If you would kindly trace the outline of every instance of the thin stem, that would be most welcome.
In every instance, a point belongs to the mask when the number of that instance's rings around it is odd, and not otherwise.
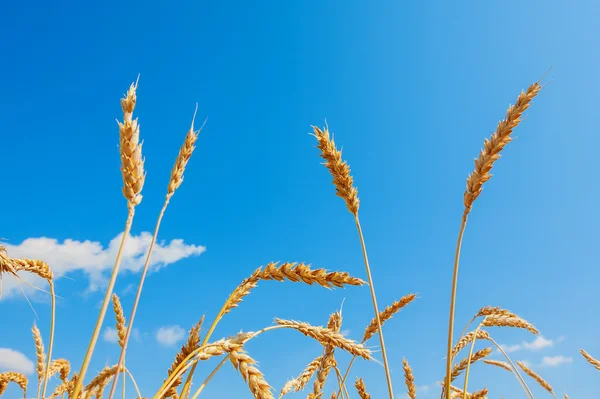
[[[139,399],[143,398],[142,397],[142,396],[135,380],[133,376],[127,368],[125,368],[126,373],[128,374],[133,384]],[[124,379],[125,381],[125,378]]]
[[[514,364],[510,358],[502,348],[500,345],[498,345],[490,336],[490,340],[504,356],[510,364],[513,369],[513,373],[517,378],[527,395],[532,399],[534,399],[534,397],[524,380],[520,374],[517,368]]]
[[[122,399],[125,399],[126,395],[126,378],[124,375],[122,382]]]
[[[351,360],[344,375],[342,379],[342,386],[345,386],[345,383],[350,371],[351,367],[353,363],[356,358],[356,355],[354,355]],[[337,394],[336,399],[342,394],[341,389]]]
[[[463,215],[461,225],[458,237],[454,262],[454,266],[452,286],[450,305],[450,312],[449,321],[446,368],[446,383],[445,387],[446,399],[451,399],[451,393],[450,388],[451,380],[452,354],[453,342],[453,335],[454,319],[458,274],[460,254],[463,236],[468,217],[468,212],[465,208]]]
[[[469,354],[467,360],[467,365],[465,373],[465,380],[463,392],[463,399],[467,399],[467,391],[469,375],[471,363],[472,356],[476,340],[477,340],[477,333],[483,325],[479,324],[477,328],[474,331],[474,336],[470,346],[470,349]]]
[[[370,268],[365,244],[360,222],[358,216],[358,212],[354,214],[356,224],[360,239],[366,271],[373,305],[378,329],[383,362],[386,374],[388,390],[390,399],[394,399],[392,384],[387,357],[386,349],[383,335],[375,291]]]
[[[120,353],[119,361],[117,365],[118,370],[124,365],[127,346],[129,340],[142,291],[145,279],[149,265],[153,248],[155,244],[162,219],[169,202],[170,197],[168,195],[158,217],[153,236],[149,247],[137,292],[127,328],[124,343]],[[114,378],[108,399],[112,399],[115,393],[118,380],[119,373],[117,373]]]
[[[208,383],[214,376],[230,357],[230,355],[226,355],[221,361],[201,385],[192,397],[192,399],[196,399]]]
[[[83,362],[81,369],[71,396],[73,398],[79,398],[82,389],[83,383],[97,340],[99,336],[103,321],[109,304],[116,280],[123,253],[125,243],[131,229],[133,219],[135,211],[134,206],[128,206],[128,215],[123,235],[112,272],[98,319]]]
[[[46,396],[46,392],[48,376],[51,362],[52,354],[54,339],[55,321],[56,301],[56,297],[54,288],[54,284],[52,280],[48,280],[51,296],[51,313],[50,334],[50,338],[47,356],[47,360],[46,365],[44,376],[43,387],[41,392],[42,394],[41,398],[44,398]]]
[[[334,369],[336,373],[340,392],[343,390],[347,399],[349,399],[349,395],[346,387],[344,382],[341,379],[341,373],[338,367],[336,366],[335,365]]]

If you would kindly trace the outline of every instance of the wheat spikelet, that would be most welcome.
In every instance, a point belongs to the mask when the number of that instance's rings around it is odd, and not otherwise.
[[[248,354],[239,348],[240,349],[234,349],[229,352],[231,362],[236,370],[239,370],[242,377],[248,384],[250,390],[256,399],[273,399],[270,385],[265,380],[263,374],[253,365],[257,363]]]
[[[190,330],[187,342],[182,346],[180,351],[177,354],[168,372],[168,376],[174,373],[174,370],[182,363],[185,358],[200,346],[200,337],[199,333],[205,317],[203,315],[199,322]],[[163,396],[164,398],[171,397],[175,397],[177,394],[176,388],[182,383],[182,379],[181,376],[175,379],[171,387],[167,390]]]
[[[580,350],[580,352],[585,359],[595,368],[598,370],[600,370],[600,361],[592,357],[590,354],[583,350]]]
[[[281,398],[293,390],[294,390],[298,383],[298,381],[296,378],[292,378],[285,383],[280,392],[280,394],[279,398]]]
[[[350,174],[350,168],[348,164],[342,160],[342,152],[337,149],[332,136],[330,137],[327,126],[323,130],[313,126],[314,134],[318,142],[318,147],[321,152],[321,156],[325,161],[325,165],[329,170],[333,178],[333,183],[336,188],[336,193],[339,197],[343,198],[349,211],[355,216],[358,214],[359,206],[358,190],[354,186],[352,177]]]
[[[488,392],[487,388],[484,387],[482,390],[476,391],[469,395],[469,399],[482,399],[487,397]]]
[[[523,319],[519,317],[510,316],[504,315],[490,315],[485,317],[481,324],[484,326],[491,327],[495,326],[500,327],[512,327],[525,329],[535,335],[539,334],[539,331],[530,323]]]
[[[22,389],[24,394],[24,398],[28,397],[27,396],[27,388],[28,380],[26,376],[20,373],[14,372],[7,372],[3,373],[0,373],[0,390],[4,390],[10,381],[18,385]]]
[[[75,382],[76,381],[78,377],[77,373],[74,373],[71,379],[72,380],[67,380],[62,382],[61,384],[57,386],[55,390],[49,398],[49,399],[53,399],[66,393],[71,394],[74,388]]]
[[[488,397],[486,396],[488,392],[487,388],[483,388],[482,390],[474,392],[471,394],[467,393],[466,397],[468,398],[466,399],[480,399]],[[454,398],[462,398],[464,395],[464,391],[456,387],[451,385],[450,387],[451,393],[451,397]]]
[[[100,388],[104,388],[110,379],[116,374],[117,370],[117,364],[109,367],[105,367],[98,375],[94,377],[90,383],[83,390],[91,393],[92,392],[96,392]],[[125,371],[121,368],[121,372]]]
[[[280,325],[295,329],[308,336],[318,341],[324,346],[331,345],[342,349],[354,355],[359,356],[367,360],[372,360],[371,354],[370,350],[352,340],[345,338],[344,336],[329,329],[317,326],[313,326],[306,323],[291,320],[275,319],[275,322]]]
[[[452,357],[454,357],[463,349],[470,343],[475,340],[480,340],[484,339],[489,340],[490,338],[489,333],[483,330],[476,330],[469,333],[465,335],[459,340],[455,346],[452,351]]]
[[[70,372],[71,368],[69,361],[65,359],[56,359],[52,361],[49,370],[48,377],[50,377],[58,373],[59,373],[60,378],[63,382],[67,380]]]
[[[464,195],[465,215],[469,213],[474,202],[481,193],[483,188],[483,184],[491,178],[490,172],[493,166],[494,162],[500,158],[500,153],[506,144],[508,144],[512,139],[510,135],[515,127],[519,124],[522,113],[528,108],[532,99],[538,94],[542,87],[538,81],[529,87],[526,92],[522,92],[519,96],[515,105],[511,105],[507,111],[506,118],[499,123],[496,130],[492,135],[489,140],[485,139],[484,146],[475,162],[475,168],[472,174],[467,178],[466,189]]]
[[[25,258],[19,259],[11,259],[13,267],[15,272],[22,271],[28,272],[37,275],[42,278],[49,281],[53,280],[53,274],[48,264],[40,260],[34,260]]]
[[[367,393],[366,388],[366,387],[362,378],[357,378],[357,379],[355,383],[355,387],[361,399],[370,399],[371,395]]]
[[[123,309],[118,296],[116,294],[112,294],[113,309],[115,313],[116,321],[116,328],[118,336],[118,345],[122,348],[124,344],[126,335],[126,326],[125,328],[126,320],[124,314]]]
[[[190,129],[187,134],[184,142],[180,149],[178,156],[172,169],[169,184],[168,183],[167,202],[168,202],[176,190],[183,183],[183,175],[187,164],[194,150],[199,131],[194,131],[194,125],[195,113]]]
[[[454,365],[451,376],[451,381],[454,381],[467,367],[469,363],[468,358],[464,358],[459,364]],[[486,348],[479,351],[475,352],[471,358],[470,365],[490,355],[492,351],[491,348]]]
[[[399,311],[406,306],[416,298],[416,294],[409,294],[394,302],[389,306],[380,312],[379,316],[381,324],[390,319],[395,314]],[[378,319],[374,318],[366,328],[364,333],[362,342],[364,343],[372,337],[378,332],[377,320]]]
[[[259,274],[261,270],[260,267],[254,271],[252,275],[244,280],[233,292],[230,296],[223,310],[223,314],[229,313],[232,309],[236,308],[243,298],[249,294],[252,289],[256,287],[257,284],[260,279]]]
[[[502,361],[493,360],[489,360],[485,359],[487,360],[483,360],[484,363],[502,368],[508,371],[512,372],[512,370],[511,366],[507,363]]]
[[[553,389],[552,388],[548,382],[543,379],[543,378],[528,367],[522,362],[521,361],[517,361],[517,365],[528,375],[535,380],[545,389],[550,393],[554,395]]]
[[[405,379],[405,383],[407,387],[408,391],[408,396],[412,399],[416,399],[416,390],[412,368],[411,368],[406,359],[403,359],[403,366]]]
[[[310,285],[317,284],[327,288],[336,287],[342,287],[346,285],[360,286],[366,283],[362,280],[351,276],[345,272],[328,272],[324,269],[313,269],[303,263],[284,263],[279,266],[277,262],[271,262],[259,272],[258,277],[263,280],[274,280],[282,282],[286,279],[293,282],[303,282]]]
[[[136,93],[137,85],[132,83],[126,95],[121,101],[121,104],[124,118],[123,123],[118,122],[120,134],[120,153],[122,164],[121,170],[124,183],[123,189],[123,193],[128,202],[128,207],[133,207],[139,204],[142,199],[141,191],[143,187],[145,178],[144,163],[142,156],[142,145],[139,141],[139,126],[137,118],[133,121],[132,116],[136,102]]]
[[[323,356],[319,356],[309,363],[298,377],[287,382],[282,390],[280,397],[292,391],[292,389],[296,392],[303,390],[309,381],[315,373],[319,368],[322,362]]]
[[[38,327],[34,323],[32,330],[34,340],[36,348],[36,371],[38,378],[38,386],[44,376],[44,365],[45,359],[44,346],[42,338],[41,333]]]
[[[331,345],[327,345],[325,348],[323,357],[317,373],[313,388],[313,395],[314,399],[320,399],[323,395],[323,389],[334,361],[334,353],[335,347]],[[330,330],[339,333],[342,321],[342,317],[340,312],[335,312],[330,317],[327,327]]]
[[[494,315],[500,315],[514,317],[518,317],[517,315],[505,309],[503,309],[499,307],[486,306],[481,308],[480,308],[476,314],[475,314],[474,318],[485,316]]]

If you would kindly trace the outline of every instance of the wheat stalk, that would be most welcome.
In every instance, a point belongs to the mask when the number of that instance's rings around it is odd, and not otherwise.
[[[517,360],[517,364],[523,371],[537,382],[545,389],[554,396],[555,396],[552,388],[549,383],[545,380],[538,374],[528,367],[522,362]]]
[[[412,368],[411,368],[406,359],[403,359],[403,367],[405,379],[405,383],[407,387],[408,391],[408,395],[410,399],[416,399],[416,390]]]
[[[515,105],[509,107],[505,119],[499,123],[496,130],[489,139],[484,141],[484,149],[480,151],[479,157],[475,161],[475,168],[472,174],[467,178],[466,189],[463,197],[464,209],[457,241],[454,261],[450,305],[446,365],[446,386],[450,386],[451,377],[454,319],[459,263],[462,241],[468,217],[474,202],[481,193],[483,186],[491,177],[490,172],[495,161],[499,159],[501,151],[511,139],[510,135],[515,127],[519,124],[522,113],[528,108],[531,101],[539,92],[541,88],[540,82],[534,82],[525,93],[520,94]],[[450,399],[450,391],[446,389],[446,399]]]
[[[361,246],[374,311],[379,337],[389,396],[390,399],[394,399],[392,383],[389,366],[387,358],[387,353],[383,335],[375,290],[367,253],[366,246],[358,214],[359,206],[358,190],[354,185],[353,179],[350,173],[350,167],[346,162],[342,160],[342,153],[338,150],[332,137],[330,137],[327,126],[322,130],[317,127],[313,127],[314,135],[318,142],[318,147],[321,153],[321,157],[325,160],[325,165],[332,175],[337,195],[343,198],[349,211],[354,217]]]
[[[369,399],[371,398],[370,394],[367,393],[366,388],[366,387],[362,378],[357,378],[356,383],[355,381],[355,386],[359,395],[361,399]]]
[[[598,370],[600,370],[600,361],[594,358],[588,353],[584,350],[580,350],[581,355],[595,368]]]
[[[344,350],[354,355],[359,356],[367,360],[372,360],[371,351],[362,345],[344,337],[343,335],[329,329],[317,326],[313,326],[302,322],[291,320],[275,319],[276,324],[298,330],[303,334],[316,340],[325,346],[331,345]]]

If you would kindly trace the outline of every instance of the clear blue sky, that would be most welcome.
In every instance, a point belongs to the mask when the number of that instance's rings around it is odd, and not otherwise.
[[[525,344],[534,339],[521,331],[493,331],[502,344],[523,347],[511,353],[515,360],[526,360],[553,384],[558,393],[581,399],[592,399],[600,390],[600,375],[578,355],[580,347],[600,358],[600,307],[597,295],[600,185],[598,178],[600,59],[598,50],[600,6],[593,1],[415,2],[306,1],[248,2],[11,2],[1,12],[0,116],[4,192],[1,236],[18,248],[26,238],[53,238],[58,249],[90,240],[101,253],[122,229],[127,211],[120,187],[117,118],[121,118],[119,99],[140,74],[137,114],[140,121],[148,176],[132,232],[136,236],[153,229],[174,159],[186,132],[197,101],[199,120],[208,119],[182,184],[166,214],[159,239],[206,246],[206,253],[184,258],[149,276],[136,323],[139,333],[126,359],[146,397],[160,384],[181,342],[169,347],[155,340],[160,327],[177,325],[186,330],[204,313],[210,321],[232,289],[254,269],[271,261],[300,261],[365,277],[354,224],[318,156],[309,126],[328,123],[352,168],[361,200],[361,215],[381,307],[413,291],[420,298],[386,325],[385,334],[398,398],[405,392],[401,367],[402,356],[412,364],[422,399],[438,397],[436,382],[443,378],[450,278],[465,181],[479,150],[518,93],[551,69],[545,80],[550,81],[534,102],[494,170],[494,176],[475,205],[465,234],[456,317],[459,329],[481,305],[501,305],[532,321],[552,344],[537,350]],[[367,287],[330,291],[318,288],[264,281],[218,328],[214,338],[269,325],[274,316],[304,320],[320,325],[344,302],[344,329],[357,340],[373,315]],[[59,303],[55,356],[69,358],[78,369],[97,315],[101,292],[90,290],[90,281],[103,281],[82,268],[57,281]],[[318,345],[289,330],[258,339],[247,348],[276,389],[320,352]],[[0,301],[2,346],[35,357],[29,330],[35,317],[22,295],[15,294]],[[509,373],[479,365],[474,370],[472,388],[489,387],[491,397],[524,397]],[[244,383],[228,365],[202,395],[214,398],[251,397]],[[373,397],[386,397],[383,368],[358,361],[354,375],[362,375]],[[117,360],[118,346],[101,339],[89,373]],[[128,314],[133,298],[130,287],[140,275],[125,272],[116,285]],[[49,310],[47,297],[30,293],[47,341]],[[196,387],[212,369],[214,361],[198,369]],[[76,265],[83,254],[61,254]]]

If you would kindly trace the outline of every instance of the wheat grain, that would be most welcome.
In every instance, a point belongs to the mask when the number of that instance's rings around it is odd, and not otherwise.
[[[517,365],[528,375],[535,380],[545,389],[554,396],[554,394],[553,390],[549,383],[545,380],[538,374],[528,367],[527,365],[520,361],[517,361]]]
[[[472,364],[490,355],[492,351],[491,348],[486,348],[479,351],[475,352],[471,358],[471,360],[469,364],[468,358],[461,360],[461,362],[455,365],[452,370],[451,377],[451,381],[454,381],[467,367],[470,364]]]
[[[256,399],[272,399],[273,397],[270,385],[265,380],[263,374],[253,365],[257,363],[249,355],[240,348],[235,348],[229,351],[230,360],[236,370],[239,370],[242,377],[248,384],[250,390]]]
[[[483,340],[481,339],[489,340],[490,338],[489,333],[483,330],[475,330],[465,335],[459,340],[455,346],[452,351],[452,357],[454,357],[463,349],[470,343],[475,340]]]
[[[507,111],[506,118],[499,123],[496,130],[489,139],[485,139],[484,146],[475,162],[475,168],[471,175],[467,178],[466,190],[464,196],[465,214],[469,213],[474,202],[481,193],[484,185],[491,177],[490,172],[493,166],[494,162],[500,158],[500,153],[506,144],[508,144],[512,139],[510,135],[515,127],[519,124],[522,113],[528,108],[532,99],[538,94],[542,87],[538,81],[529,87],[526,92],[522,92],[519,96],[515,105],[511,105]]]
[[[490,315],[485,317],[481,324],[484,326],[491,327],[495,326],[498,327],[509,327],[520,328],[525,329],[535,335],[539,334],[539,332],[532,324],[521,318],[507,315]]]
[[[115,313],[116,321],[116,328],[118,336],[118,343],[121,348],[123,347],[125,341],[126,331],[125,325],[126,321],[124,314],[123,309],[118,296],[114,293],[112,296],[113,305],[113,309]]]
[[[370,350],[352,340],[345,338],[344,336],[329,329],[318,326],[313,326],[306,323],[291,320],[275,319],[275,322],[280,325],[295,329],[308,336],[318,341],[324,346],[331,345],[342,349],[354,355],[359,356],[367,360],[372,360],[371,354]]]
[[[598,370],[600,370],[600,361],[592,357],[590,354],[583,350],[580,350],[581,355],[595,368]]]
[[[399,300],[394,302],[379,313],[379,318],[382,325],[388,320],[395,314],[410,303],[416,298],[416,294],[411,293],[403,297]],[[378,332],[377,319],[373,318],[369,325],[366,328],[363,337],[363,342],[365,342],[375,335]]]
[[[412,399],[416,399],[416,390],[412,368],[411,368],[406,359],[403,359],[403,366],[405,379],[405,383],[407,387],[408,391],[408,396]]]
[[[122,164],[121,170],[124,184],[123,189],[123,193],[128,202],[128,207],[133,207],[139,204],[142,199],[141,191],[145,182],[144,160],[142,157],[142,145],[139,141],[139,126],[137,118],[133,121],[132,117],[136,102],[136,93],[137,85],[132,83],[126,95],[121,101],[121,104],[124,118],[123,123],[118,122],[120,133],[120,153]]]
[[[511,366],[507,363],[502,361],[494,360],[489,360],[485,359],[487,360],[483,360],[484,363],[502,368],[508,371],[512,372],[512,370]]]

